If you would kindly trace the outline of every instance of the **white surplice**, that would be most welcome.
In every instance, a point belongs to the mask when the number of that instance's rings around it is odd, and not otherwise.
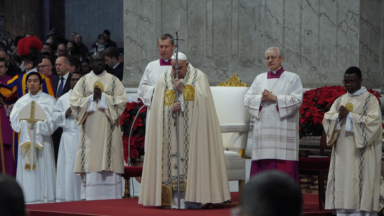
[[[253,131],[253,145],[252,160],[275,159],[297,161],[298,159],[299,138],[298,134],[299,120],[299,110],[301,106],[303,95],[303,90],[300,78],[297,74],[286,71],[281,74],[279,79],[267,79],[267,73],[262,73],[255,78],[252,85],[244,96],[244,104],[256,119]],[[277,96],[277,102],[261,102],[262,92],[266,89]]]
[[[55,123],[56,127],[62,127],[63,131],[60,143],[58,155],[57,166],[56,193],[56,202],[69,201],[76,201],[80,200],[81,180],[80,176],[74,173],[74,169],[76,156],[80,134],[80,129],[72,113],[68,118],[65,114],[68,108],[70,108],[70,97],[72,90],[71,90],[59,98],[54,109],[53,120]]]
[[[138,91],[139,97],[147,107],[146,124],[146,130],[147,132],[150,115],[150,111],[151,105],[154,89],[160,76],[165,72],[172,66],[168,65],[160,66],[160,60],[162,59],[158,59],[149,63],[146,68],[143,75],[139,85]],[[171,61],[171,59],[167,60],[163,60],[166,61]],[[145,147],[147,146],[146,144]]]
[[[56,99],[47,94],[39,91],[36,95],[32,95],[29,93],[20,98],[15,104],[10,116],[12,129],[17,132],[21,132],[19,142],[19,146],[25,143],[29,142],[30,137],[28,132],[28,123],[24,120],[20,122],[18,117],[21,110],[32,101],[34,101],[42,107],[46,113],[47,119],[43,122],[37,122],[35,126],[36,135],[35,138],[35,143],[39,143],[42,147],[38,148],[34,148],[37,156],[36,169],[25,169],[26,162],[25,161],[26,154],[22,152],[24,148],[19,147],[17,153],[18,155],[16,179],[22,188],[23,190],[25,201],[28,204],[54,202],[55,200],[55,181],[56,175],[54,155],[51,136],[55,130],[55,126],[51,119],[53,113],[53,109],[56,103]]]

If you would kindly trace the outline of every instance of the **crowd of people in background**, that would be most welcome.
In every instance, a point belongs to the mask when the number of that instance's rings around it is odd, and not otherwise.
[[[89,60],[91,54],[97,52],[101,53],[105,51],[109,53],[110,57],[115,57],[116,61],[110,61],[113,65],[106,63],[106,71],[110,72],[114,70],[114,66],[118,63],[123,63],[124,61],[123,52],[124,54],[123,48],[117,48],[117,44],[109,38],[111,34],[109,30],[105,29],[102,34],[99,34],[92,46],[88,48],[82,41],[82,36],[76,32],[72,32],[69,39],[63,38],[61,29],[57,28],[53,28],[45,38],[45,40],[42,40],[43,45],[39,55],[43,60],[38,66],[37,68],[39,72],[50,78],[57,75],[55,64],[56,59],[61,56],[68,57],[70,63],[71,69],[70,68],[71,73],[78,71],[86,74],[92,71]],[[9,64],[7,75],[13,76],[19,73],[24,73],[26,72],[23,60],[17,51],[19,40],[25,37],[32,36],[28,34],[24,36],[17,36],[14,38],[3,39],[0,44],[0,58],[5,58]],[[117,75],[120,80],[122,79],[122,69],[121,74]],[[121,64],[121,70],[123,65]]]

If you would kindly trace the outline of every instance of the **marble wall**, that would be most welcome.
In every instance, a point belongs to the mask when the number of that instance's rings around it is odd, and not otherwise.
[[[69,40],[71,32],[76,32],[83,36],[83,43],[89,48],[96,42],[99,34],[102,34],[105,29],[108,29],[111,33],[111,38],[117,45],[117,47],[123,47],[124,41],[123,28],[123,0],[115,0],[111,1],[105,0],[84,0],[68,1],[65,1],[65,37]]]
[[[382,74],[382,52],[383,5],[382,0],[345,0],[341,1],[333,0],[272,0],[155,0],[124,0],[124,31],[125,65],[124,84],[128,87],[137,87],[147,63],[159,57],[156,45],[157,38],[163,33],[170,33],[174,35],[177,30],[180,38],[186,39],[179,45],[179,50],[185,53],[192,65],[200,69],[207,74],[211,85],[216,85],[220,82],[224,81],[234,73],[238,74],[241,79],[250,85],[257,74],[267,71],[264,59],[265,48],[272,46],[281,47],[285,55],[284,68],[300,75],[304,87],[310,88],[328,85],[341,85],[344,71],[351,65],[360,66],[364,73],[364,84],[372,88],[382,88],[383,83]]]

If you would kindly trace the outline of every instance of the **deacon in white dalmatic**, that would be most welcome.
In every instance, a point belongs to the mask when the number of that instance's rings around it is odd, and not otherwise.
[[[160,59],[150,62],[147,66],[145,70],[139,85],[138,92],[140,98],[147,107],[146,128],[148,128],[148,126],[150,115],[150,110],[153,96],[155,87],[160,76],[166,71],[171,68],[171,59],[175,47],[172,35],[166,33],[161,36],[157,41],[157,45],[159,53],[161,57]]]
[[[355,67],[350,67],[345,72],[343,82],[347,93],[335,100],[330,110],[324,115],[323,124],[324,129],[327,135],[327,145],[332,146],[332,154],[330,167],[328,177],[325,202],[325,209],[334,209],[338,216],[371,216],[376,215],[379,209],[380,193],[380,184],[382,152],[382,115],[379,103],[377,99],[373,94],[369,93],[365,87],[361,86],[362,80],[362,74],[359,68]]]
[[[94,70],[81,78],[73,89],[70,98],[70,105],[77,124],[81,126],[81,132],[76,157],[74,173],[81,174],[82,181],[81,190],[81,199],[91,200],[112,199],[117,199],[122,198],[122,178],[121,176],[124,172],[124,167],[122,137],[120,126],[120,116],[123,112],[126,106],[127,98],[125,89],[121,81],[115,76],[110,74],[105,71],[105,62],[101,53],[94,53],[91,57],[91,65]]]
[[[79,175],[74,173],[76,155],[80,134],[80,128],[77,123],[70,107],[70,96],[74,87],[79,79],[84,75],[80,72],[75,71],[72,75],[70,80],[71,90],[59,98],[53,112],[53,121],[57,127],[62,127],[63,129],[58,155],[57,168],[56,191],[56,202],[69,201],[76,201],[80,200],[81,184],[81,179]]]
[[[54,202],[55,200],[55,179],[56,175],[54,155],[51,136],[55,130],[55,126],[51,118],[56,101],[56,99],[47,94],[40,91],[42,83],[42,78],[38,72],[30,72],[26,77],[26,83],[29,93],[20,98],[15,104],[10,116],[11,124],[13,130],[20,133],[17,164],[17,170],[16,179],[22,188],[24,193],[25,202],[28,204]],[[19,120],[19,115],[23,108],[33,101],[45,111],[46,117],[45,122],[37,121],[33,127],[25,120]],[[34,146],[30,145],[34,142]]]

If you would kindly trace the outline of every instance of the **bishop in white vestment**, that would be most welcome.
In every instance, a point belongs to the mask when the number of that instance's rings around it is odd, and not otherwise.
[[[124,172],[124,167],[122,137],[120,126],[120,116],[123,112],[126,106],[127,98],[124,86],[117,77],[104,71],[105,65],[104,60],[100,53],[96,53],[91,56],[91,63],[93,70],[88,74],[82,77],[72,91],[70,98],[70,103],[72,111],[78,125],[81,126],[81,132],[76,157],[74,173],[81,174],[82,180],[81,199],[91,200],[110,199],[117,199],[122,198],[122,178],[121,176]]]
[[[189,64],[184,54],[179,53],[179,79],[175,79],[174,69],[170,69],[160,76],[156,86],[152,104],[151,115],[146,139],[148,145],[143,170],[139,202],[145,206],[162,206],[178,208],[177,178],[180,177],[180,208],[201,208],[201,204],[210,203],[220,203],[230,199],[229,187],[220,128],[208,80],[205,74]],[[179,164],[180,176],[177,175],[177,157],[175,156],[177,147],[176,136],[176,126],[179,131],[179,151],[180,155]],[[179,102],[176,102],[176,91],[180,92]],[[179,120],[177,124],[173,115],[179,115]],[[172,60],[173,68],[176,61]]]
[[[78,126],[75,118],[71,111],[70,104],[70,97],[73,88],[77,82],[83,75],[79,72],[74,72],[71,77],[70,83],[71,85],[71,90],[59,98],[54,109],[53,116],[53,120],[55,123],[56,127],[63,127],[63,132],[60,141],[60,145],[58,154],[56,186],[56,202],[71,201],[76,201],[80,200],[81,184],[81,180],[80,175],[74,173],[76,155],[80,134],[80,126]]]
[[[170,34],[165,34],[160,38],[158,38],[157,45],[161,58],[157,60],[150,62],[145,69],[144,73],[141,79],[138,90],[139,97],[147,108],[146,123],[146,130],[148,127],[149,122],[151,105],[155,87],[158,80],[161,75],[166,71],[171,68],[171,59],[175,46],[173,41],[170,40],[174,38]]]
[[[343,82],[346,89],[347,93],[336,99],[330,110],[324,116],[323,123],[324,129],[327,135],[327,145],[332,146],[332,152],[326,192],[325,208],[336,210],[337,215],[369,216],[376,215],[379,208],[382,147],[382,115],[379,103],[376,97],[372,94],[368,92],[366,88],[361,86],[362,78],[360,69],[356,67],[350,67],[345,73]]]
[[[56,103],[56,99],[49,95],[40,91],[42,80],[41,76],[36,72],[31,72],[26,76],[27,86],[30,92],[21,97],[15,104],[10,117],[12,127],[15,132],[20,132],[17,167],[16,179],[22,188],[24,193],[25,203],[29,204],[53,202],[55,201],[55,179],[56,175],[54,155],[52,143],[51,135],[55,130],[55,126],[51,118],[53,113],[53,109]],[[47,117],[44,122],[38,121],[35,125],[35,136],[31,135],[27,121],[25,120],[20,121],[19,114],[22,109],[33,101],[43,108]],[[35,137],[34,141],[35,145],[31,147],[31,137]],[[31,158],[30,154],[31,148],[35,148],[33,150],[35,154]]]
[[[285,71],[281,64],[284,58],[277,47],[267,48],[266,54],[265,52],[267,66],[271,71],[258,75],[244,97],[244,104],[255,118],[252,141],[253,145],[251,171],[251,176],[262,171],[272,169],[277,169],[285,172],[290,175],[299,183],[298,169],[299,131],[299,110],[302,104],[303,90],[300,78],[297,74],[291,72]]]

